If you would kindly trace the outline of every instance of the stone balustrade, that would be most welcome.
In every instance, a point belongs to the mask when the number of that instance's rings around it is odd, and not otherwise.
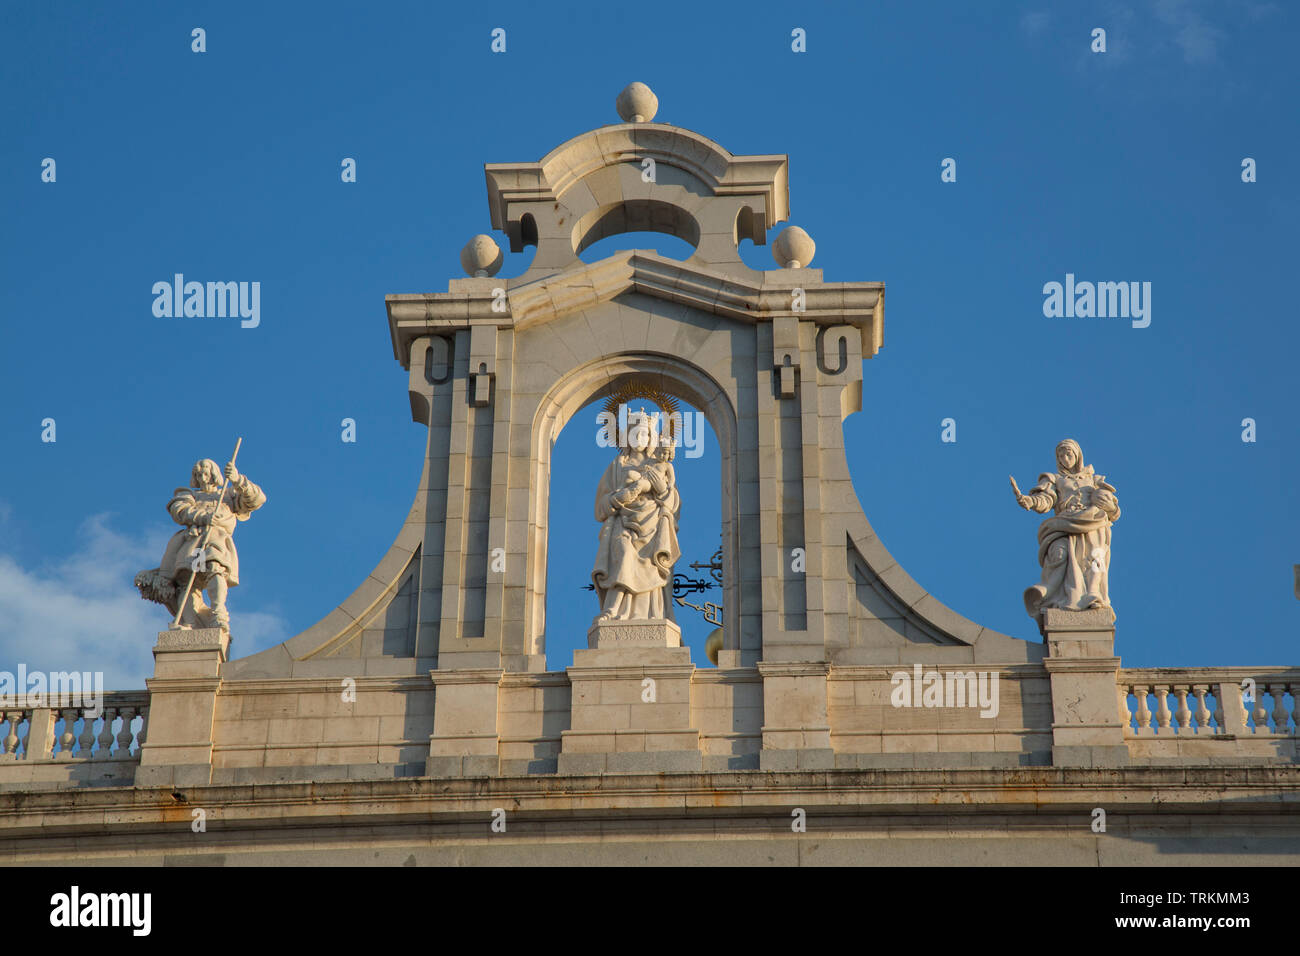
[[[67,706],[48,701],[30,702],[21,698],[10,704],[0,705],[0,761],[138,761],[141,747],[145,743],[150,694],[146,691],[106,692],[99,708],[82,704]]]
[[[1118,673],[1119,708],[1126,738],[1159,738],[1197,736],[1219,736],[1294,737],[1300,718],[1296,710],[1296,695],[1300,688],[1300,669],[1281,667],[1232,667],[1224,668],[1171,668],[1121,669]]]

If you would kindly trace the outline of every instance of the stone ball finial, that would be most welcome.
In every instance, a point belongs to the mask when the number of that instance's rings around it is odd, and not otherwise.
[[[474,236],[465,246],[460,253],[460,260],[462,267],[467,274],[474,277],[492,277],[498,272],[503,262],[503,254],[493,238],[485,233]]]
[[[652,121],[658,109],[658,100],[654,93],[646,84],[639,82],[632,82],[616,98],[616,109],[623,121],[631,123],[647,123]]]
[[[772,254],[778,265],[784,268],[807,268],[815,255],[815,243],[806,231],[794,225],[788,227],[777,237],[772,247]]]

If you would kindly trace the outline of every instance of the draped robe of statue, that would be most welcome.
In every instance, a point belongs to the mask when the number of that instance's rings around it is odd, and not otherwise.
[[[595,499],[595,519],[601,522],[598,551],[591,576],[602,608],[599,620],[674,619],[671,596],[672,567],[680,554],[677,531],[680,500],[671,463],[635,449],[625,449],[610,463],[599,483]],[[651,486],[628,501],[629,487],[637,484],[634,473]]]
[[[239,561],[233,538],[237,523],[248,519],[252,512],[266,503],[266,496],[260,487],[241,474],[229,483],[223,492],[219,483],[220,470],[214,461],[206,459],[197,463],[193,469],[191,487],[175,489],[166,509],[175,523],[185,526],[168,541],[159,567],[136,574],[135,583],[143,598],[162,604],[174,615],[193,575],[195,585],[186,600],[180,626],[228,627],[229,617],[225,604],[227,588],[239,585]],[[201,554],[198,547],[210,523],[211,529]],[[207,591],[212,605],[205,604],[201,595]]]
[[[1114,487],[1084,463],[1081,449],[1075,441],[1067,440],[1057,445],[1058,473],[1041,473],[1038,483],[1027,495],[1028,509],[1041,513],[1053,511],[1054,516],[1043,521],[1038,530],[1038,556],[1042,571],[1042,582],[1027,589],[1024,595],[1026,609],[1030,616],[1037,617],[1042,609],[1084,610],[1101,607],[1109,608],[1108,581],[1112,523],[1121,516]],[[1073,465],[1061,464],[1061,453],[1067,446],[1074,451]]]

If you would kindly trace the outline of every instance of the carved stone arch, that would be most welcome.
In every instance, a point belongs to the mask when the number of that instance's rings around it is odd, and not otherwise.
[[[572,243],[576,254],[580,254],[591,245],[606,237],[629,232],[659,232],[671,235],[688,243],[695,249],[699,245],[701,232],[699,223],[691,211],[675,204],[651,199],[629,199],[595,208],[580,217],[574,225]]]
[[[734,569],[738,567],[739,547],[736,500],[733,491],[737,478],[738,425],[735,407],[725,388],[703,369],[676,355],[651,351],[610,354],[571,369],[559,379],[538,404],[531,431],[533,468],[529,510],[529,526],[539,530],[531,551],[527,577],[526,616],[526,642],[530,654],[544,654],[546,587],[551,454],[559,434],[577,411],[630,379],[651,379],[658,387],[697,408],[709,423],[720,446],[720,505],[725,573],[723,587],[725,647],[738,646],[741,592]]]
[[[690,242],[695,249],[692,259],[738,274],[750,273],[739,258],[737,245],[745,237],[764,245],[767,230],[788,217],[788,164],[785,155],[737,156],[700,134],[672,126],[630,123],[596,129],[567,141],[537,162],[485,165],[493,227],[508,235],[513,252],[535,244],[538,250],[524,280],[573,267],[581,250],[597,239],[623,231],[663,231]],[[655,177],[643,177],[647,159],[654,161]]]

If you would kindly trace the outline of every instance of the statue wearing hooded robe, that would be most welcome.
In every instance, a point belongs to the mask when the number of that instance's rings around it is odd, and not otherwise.
[[[224,469],[228,482],[223,490],[220,479],[223,472],[214,460],[203,459],[192,468],[190,487],[176,489],[167,505],[168,512],[174,521],[184,527],[169,540],[159,567],[138,573],[134,582],[144,598],[165,605],[174,616],[192,574],[195,581],[181,618],[181,627],[218,627],[228,629],[229,617],[225,602],[228,588],[239,585],[239,561],[233,538],[237,523],[245,520],[268,500],[261,488],[239,473],[232,462]],[[202,599],[205,591],[209,602]]]
[[[1025,509],[1041,513],[1053,512],[1053,516],[1041,522],[1038,533],[1038,557],[1042,570],[1041,582],[1025,590],[1024,603],[1029,616],[1039,618],[1043,609],[1087,610],[1093,608],[1109,608],[1108,581],[1112,524],[1121,516],[1115,488],[1083,461],[1083,455],[1078,442],[1068,439],[1056,446],[1057,472],[1040,474],[1038,484],[1027,494],[1022,494],[1012,478],[1018,504]]]
[[[671,593],[673,566],[680,554],[677,532],[680,503],[672,464],[673,442],[659,440],[656,416],[641,413],[628,423],[626,442],[599,481],[595,499],[595,518],[600,524],[598,551],[591,576],[602,608],[597,621],[622,620],[674,620]]]

